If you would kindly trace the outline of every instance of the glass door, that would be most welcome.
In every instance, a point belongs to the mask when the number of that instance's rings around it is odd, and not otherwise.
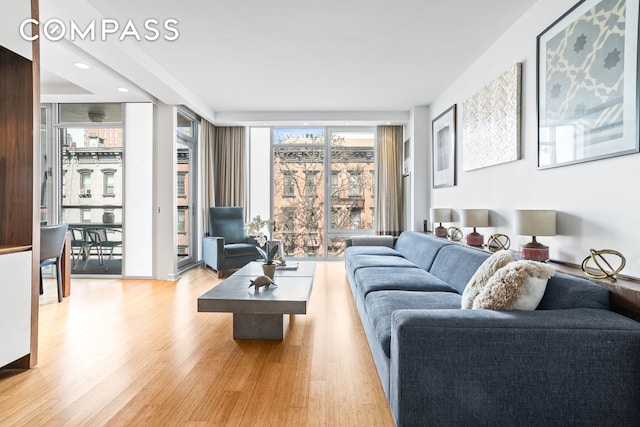
[[[195,215],[197,211],[195,206],[196,161],[195,157],[196,149],[197,121],[185,112],[179,111],[177,119],[177,138],[176,193],[177,197],[176,208],[176,214],[177,246],[176,251],[178,268],[182,269],[195,263],[196,234],[195,223]]]
[[[58,123],[56,124],[60,173],[57,185],[60,193],[60,221],[68,224],[72,237],[72,274],[97,274],[122,275],[123,233],[122,227],[123,209],[123,155],[124,143],[121,104],[58,104]]]

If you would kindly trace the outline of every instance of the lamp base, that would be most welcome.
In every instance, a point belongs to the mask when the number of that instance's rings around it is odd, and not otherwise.
[[[439,226],[434,229],[434,234],[436,237],[445,238],[447,237],[447,230],[446,228],[442,226]]]
[[[481,233],[473,232],[466,235],[466,242],[468,246],[482,247],[484,244],[484,237]]]
[[[549,247],[544,245],[537,242],[530,242],[520,248],[520,252],[519,253],[520,257],[526,260],[530,260],[544,262],[549,260]]]

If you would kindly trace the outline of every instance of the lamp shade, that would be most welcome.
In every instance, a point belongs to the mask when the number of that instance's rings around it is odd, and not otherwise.
[[[462,209],[462,225],[468,227],[487,227],[489,224],[489,213],[488,209]]]
[[[530,236],[552,236],[556,234],[556,210],[516,210],[514,217],[514,230],[516,234]]]
[[[430,210],[431,216],[431,221],[440,223],[445,222],[451,222],[451,209],[449,208],[433,208]]]

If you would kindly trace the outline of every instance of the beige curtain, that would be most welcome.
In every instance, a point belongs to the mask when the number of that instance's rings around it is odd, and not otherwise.
[[[202,124],[202,137],[204,160],[203,186],[205,207],[205,211],[203,217],[205,222],[204,229],[208,233],[208,208],[214,206],[246,206],[245,182],[246,170],[246,146],[245,139],[246,131],[244,127],[223,127],[215,126],[203,119]]]
[[[215,194],[214,196],[215,180],[214,176],[215,164],[213,154],[214,141],[215,135],[215,126],[204,119],[202,119],[201,126],[201,141],[203,148],[203,189],[203,207],[204,211],[203,214],[204,226],[203,230],[208,233],[209,222],[208,215],[209,207],[215,206]]]
[[[402,154],[403,130],[402,126],[377,126],[377,159],[378,163],[376,185],[375,225],[377,234],[386,235],[398,235],[404,228],[404,215],[403,211],[404,201],[402,166],[403,152]]]

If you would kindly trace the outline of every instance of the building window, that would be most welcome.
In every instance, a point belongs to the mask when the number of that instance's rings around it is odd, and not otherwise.
[[[283,208],[283,216],[282,233],[293,233],[295,230],[295,208]]]
[[[362,193],[361,182],[361,177],[360,173],[355,172],[351,172],[349,179],[349,197],[361,197]]]
[[[115,197],[115,170],[103,170],[103,197]]]
[[[332,172],[331,175],[331,183],[330,181],[331,187],[331,196],[334,197],[339,197],[339,177],[338,172]]]
[[[283,172],[283,197],[295,197],[295,178],[292,172]]]
[[[360,229],[361,227],[361,216],[360,211],[352,211],[350,214],[350,221],[351,229]]]
[[[177,215],[178,213],[177,223],[178,233],[182,234],[186,234],[186,218],[185,211],[183,210],[178,210]]]
[[[317,195],[317,176],[315,172],[308,172],[306,176],[305,187],[305,196],[308,197],[316,197]]]
[[[91,198],[91,175],[92,171],[84,169],[78,171],[80,175],[80,187],[79,192],[80,190],[79,196],[83,198]]]
[[[187,197],[186,186],[186,182],[187,172],[183,171],[179,171],[177,175],[177,196],[180,198],[185,198]]]
[[[184,257],[188,256],[188,245],[184,245],[181,244],[177,245],[178,253],[178,257]]]
[[[89,209],[81,209],[81,219],[82,223],[91,223],[91,210]]]

